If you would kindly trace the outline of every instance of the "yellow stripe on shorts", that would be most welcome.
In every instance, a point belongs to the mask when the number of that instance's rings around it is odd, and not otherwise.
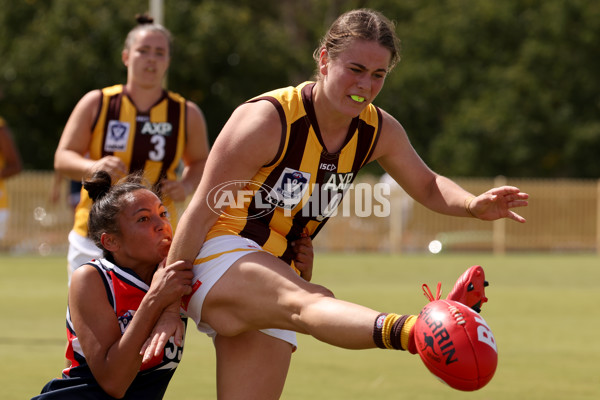
[[[262,252],[266,252],[263,250],[256,249],[240,248],[236,248],[238,249],[234,249],[214,254],[207,257],[196,259],[193,264],[196,265],[213,260],[225,254],[226,254],[243,251]]]
[[[267,251],[258,249],[238,248],[214,254],[207,257],[202,258],[198,258],[194,261],[193,265],[196,265],[213,260],[223,255],[231,253],[243,251],[258,252],[264,252],[268,253]],[[301,276],[301,271],[296,268],[296,267],[292,265],[292,269],[300,276]]]

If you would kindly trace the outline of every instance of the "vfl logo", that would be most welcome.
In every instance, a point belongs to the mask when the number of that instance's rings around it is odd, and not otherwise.
[[[110,121],[115,123],[111,124],[113,125],[109,125],[109,134],[112,139],[117,140],[121,140],[127,132],[128,128],[125,124],[121,123],[118,121]]]
[[[308,180],[304,177],[302,173],[298,171],[295,171],[291,173],[284,173],[281,185],[277,190],[286,199],[292,199],[297,197],[303,193],[305,187],[308,182]]]
[[[112,152],[125,151],[126,149],[130,131],[130,124],[126,122],[122,122],[117,120],[110,120],[108,123],[104,146],[104,151],[108,152]]]
[[[270,190],[265,199],[266,201],[275,206],[288,210],[294,209],[302,200],[305,194],[308,189],[311,175],[310,173],[300,171],[289,168],[285,168],[275,184],[273,189]]]

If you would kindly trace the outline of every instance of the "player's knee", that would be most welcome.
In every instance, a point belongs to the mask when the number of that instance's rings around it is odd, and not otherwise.
[[[324,286],[314,284],[310,284],[309,286],[301,289],[301,290],[288,293],[283,300],[283,302],[290,310],[292,314],[298,318],[310,307],[317,304],[325,298],[335,298],[333,292]]]

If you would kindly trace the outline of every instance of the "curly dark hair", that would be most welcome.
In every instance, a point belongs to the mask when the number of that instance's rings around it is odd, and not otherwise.
[[[135,191],[142,189],[150,190],[160,197],[160,193],[153,187],[146,185],[142,173],[133,173],[123,178],[113,185],[111,176],[108,172],[100,170],[94,173],[92,177],[83,181],[83,186],[93,201],[93,204],[88,217],[88,236],[99,248],[103,250],[104,257],[109,257],[110,253],[102,246],[101,239],[102,233],[112,233],[116,234],[120,233],[118,222],[118,217],[124,205],[123,197]]]

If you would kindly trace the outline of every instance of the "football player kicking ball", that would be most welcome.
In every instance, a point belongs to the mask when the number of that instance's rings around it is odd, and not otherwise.
[[[296,340],[295,332],[309,334],[321,341],[347,349],[385,348],[415,351],[413,326],[418,318],[410,315],[388,314],[335,298],[327,288],[307,282],[295,269],[293,245],[305,231],[314,240],[363,166],[376,160],[412,198],[435,212],[451,216],[476,218],[488,221],[506,218],[522,223],[526,220],[512,210],[527,205],[528,195],[513,186],[497,187],[475,196],[451,180],[432,171],[416,153],[400,123],[392,116],[373,104],[388,74],[399,58],[399,47],[393,24],[379,13],[369,10],[354,10],[340,16],[332,25],[314,54],[317,65],[317,82],[305,82],[296,87],[280,88],[251,99],[236,109],[217,138],[207,160],[203,177],[178,227],[166,261],[184,260],[194,262],[193,294],[184,300],[184,309],[202,331],[214,338],[217,361],[217,390],[219,399],[276,399],[281,396]],[[160,335],[171,336],[170,319],[176,323],[179,316],[179,303],[165,315],[149,349],[160,343]],[[469,302],[468,284],[450,293],[452,298]],[[242,205],[220,203],[221,198],[236,199],[251,194]],[[481,306],[482,297],[469,306]]]

